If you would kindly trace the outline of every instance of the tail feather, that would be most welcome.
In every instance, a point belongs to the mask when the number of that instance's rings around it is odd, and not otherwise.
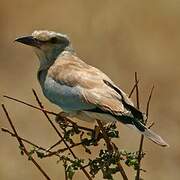
[[[136,120],[131,122],[133,123],[131,124],[126,124],[127,126],[135,129],[138,130],[139,134],[140,133],[155,143],[161,146],[165,147],[169,147],[169,145],[157,134],[151,130],[149,129],[140,122],[141,121]]]
[[[165,147],[169,147],[169,146],[161,137],[151,130],[146,128],[144,132],[142,132],[143,135],[154,142],[155,143],[161,146]]]
[[[104,123],[105,122],[110,122],[114,121],[114,119],[126,125],[127,126],[132,128],[136,130],[143,135],[155,143],[159,145],[164,147],[168,147],[169,145],[158,135],[141,123],[139,119],[144,119],[144,117],[142,113],[134,108],[134,107],[129,105],[129,107],[127,108],[131,109],[131,113],[133,110],[132,116],[128,115],[116,115],[108,111],[108,112],[105,111],[97,107],[97,108],[89,110],[84,111],[86,115],[92,119],[102,119]],[[111,116],[108,115],[110,114]]]

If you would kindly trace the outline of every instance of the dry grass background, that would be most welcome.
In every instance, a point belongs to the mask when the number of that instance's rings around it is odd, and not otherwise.
[[[169,1],[167,0],[162,1],[158,0],[146,1],[141,0],[133,1],[122,0],[118,1],[102,0],[97,1],[71,0],[39,1],[35,0],[27,1],[19,0],[9,1],[1,0],[0,13],[1,32],[0,33],[0,102],[7,104],[12,117],[21,135],[30,139],[47,147],[58,138],[45,120],[42,114],[22,105],[10,102],[2,98],[2,94],[10,95],[30,102],[35,103],[32,95],[31,88],[35,88],[39,93],[42,100],[49,109],[58,111],[57,107],[49,103],[43,96],[36,78],[36,73],[38,65],[38,61],[31,49],[19,44],[12,43],[17,36],[30,34],[34,29],[47,29],[66,33],[71,37],[74,47],[79,55],[88,63],[98,67],[105,72],[121,87],[128,93],[134,82],[134,71],[139,72],[141,89],[142,110],[145,105],[150,88],[154,83],[155,89],[150,110],[150,119],[156,123],[153,129],[163,136],[170,143],[170,148],[166,149],[157,146],[149,141],[145,141],[145,151],[148,153],[143,162],[143,168],[147,169],[147,173],[143,174],[146,180],[158,179],[161,180],[176,180],[180,179],[180,111],[180,48],[180,1],[174,0]],[[5,180],[38,179],[43,179],[35,167],[24,157],[20,156],[16,141],[5,134],[0,132],[0,179]],[[119,125],[121,138],[117,142],[119,147],[131,150],[137,149],[139,137],[135,132],[131,131],[123,126]],[[61,164],[56,164],[56,159],[50,159],[40,163],[47,171],[53,179],[63,179],[64,174]],[[0,111],[0,126],[9,127],[1,109]],[[77,173],[74,179],[85,179],[83,174]],[[84,154],[81,148],[77,148],[75,152],[80,156]],[[130,179],[133,179],[133,173],[128,167],[127,170]],[[101,175],[96,177],[101,180]],[[119,175],[114,179],[119,179]]]

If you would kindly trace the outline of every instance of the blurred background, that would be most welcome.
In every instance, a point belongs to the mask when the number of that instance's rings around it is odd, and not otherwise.
[[[13,120],[21,136],[31,140],[47,148],[56,141],[57,137],[53,130],[45,119],[42,113],[12,101],[2,98],[2,95],[9,95],[26,101],[30,103],[36,104],[32,92],[32,88],[36,89],[44,105],[50,110],[58,112],[60,109],[50,103],[43,96],[39,85],[36,79],[36,74],[39,63],[31,48],[12,42],[16,37],[30,34],[35,30],[44,29],[51,30],[68,34],[71,38],[74,47],[78,55],[88,63],[99,68],[110,76],[116,84],[128,93],[131,89],[134,83],[134,72],[137,71],[140,79],[140,88],[141,110],[145,111],[145,107],[151,87],[154,85],[155,89],[152,99],[150,109],[150,121],[155,121],[155,125],[152,129],[157,132],[170,144],[170,148],[162,148],[149,141],[145,140],[144,150],[147,154],[141,166],[148,171],[142,174],[145,180],[160,179],[158,180],[180,179],[180,142],[179,144],[180,130],[180,62],[180,2],[175,0],[170,1],[166,0],[162,1],[158,0],[146,1],[141,0],[133,1],[121,0],[117,1],[103,0],[96,1],[72,0],[37,1],[37,0],[26,1],[20,0],[9,1],[1,0],[0,13],[1,32],[0,33],[0,102],[6,104]],[[0,132],[0,140],[1,144],[0,153],[0,180],[43,179],[42,175],[26,157],[21,156],[15,139],[4,133]],[[139,143],[139,135],[135,132],[119,124],[118,128],[120,132],[120,139],[115,141],[120,148],[132,151],[137,150]],[[56,158],[50,158],[39,162],[42,166],[54,180],[59,179],[64,179],[63,167],[61,163],[56,164]],[[9,128],[9,124],[0,108],[0,126]],[[130,179],[133,179],[134,173],[132,169],[124,166]],[[79,156],[85,156],[83,148],[76,148],[75,153]],[[74,179],[84,180],[85,176],[81,172],[74,175]],[[92,126],[91,124],[80,122],[81,125]],[[95,179],[102,179],[101,173]],[[114,179],[121,179],[121,176],[117,175]]]

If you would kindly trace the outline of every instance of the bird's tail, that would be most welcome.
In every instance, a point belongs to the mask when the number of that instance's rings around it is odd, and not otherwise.
[[[146,128],[144,132],[142,132],[143,135],[154,142],[155,143],[161,146],[165,147],[169,147],[169,146],[161,137],[151,130]]]
[[[140,133],[155,143],[161,146],[165,147],[169,147],[169,145],[157,134],[151,130],[149,129],[138,120],[133,118],[131,118],[131,122],[129,119],[129,123],[130,121],[131,123],[126,124],[127,126],[132,128],[138,130],[139,134]]]

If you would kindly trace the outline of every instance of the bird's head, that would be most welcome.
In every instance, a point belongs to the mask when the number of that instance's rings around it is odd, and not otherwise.
[[[15,41],[31,46],[34,48],[35,52],[39,58],[41,60],[46,58],[50,59],[54,59],[63,51],[68,47],[70,46],[70,40],[67,35],[65,35],[60,33],[52,32],[54,31],[38,30],[40,31],[35,31],[29,36],[25,36],[16,38]]]

